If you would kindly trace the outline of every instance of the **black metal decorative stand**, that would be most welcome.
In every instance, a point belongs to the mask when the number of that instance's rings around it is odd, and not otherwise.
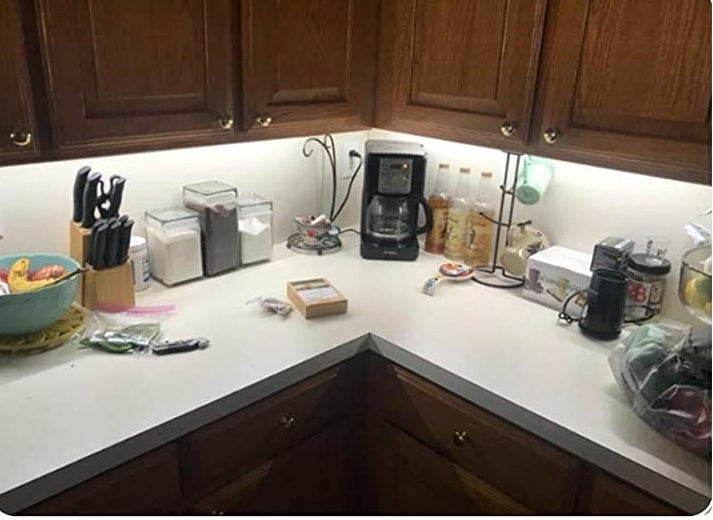
[[[505,237],[507,238],[510,228],[514,225],[512,221],[514,209],[515,189],[517,182],[519,166],[522,154],[507,152],[503,182],[500,186],[501,196],[497,221],[480,212],[480,214],[495,225],[496,235],[492,261],[491,265],[477,268],[472,280],[483,285],[499,288],[516,288],[524,285],[524,278],[512,276],[506,272],[505,268],[498,263],[501,243],[501,231],[505,227]],[[510,172],[511,158],[516,157],[512,183],[508,188],[508,180]],[[509,203],[507,220],[503,220],[506,202]]]

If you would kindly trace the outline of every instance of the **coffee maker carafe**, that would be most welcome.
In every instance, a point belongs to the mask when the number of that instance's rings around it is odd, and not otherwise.
[[[424,189],[426,162],[425,153],[421,144],[412,143],[370,140],[366,142],[365,176],[362,200],[361,237],[361,257],[370,259],[415,260],[418,256],[419,250],[418,235],[427,232],[432,224],[432,215],[423,195]],[[418,206],[423,206],[426,218],[424,226],[418,226]]]

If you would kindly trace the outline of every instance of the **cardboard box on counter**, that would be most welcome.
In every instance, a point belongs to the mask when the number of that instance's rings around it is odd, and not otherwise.
[[[590,266],[593,255],[559,246],[552,246],[529,257],[522,295],[527,298],[544,304],[560,312],[565,301],[571,294],[589,288],[591,276]],[[569,302],[567,309],[568,314],[576,317],[580,316],[586,301],[586,294],[582,293]]]
[[[348,300],[324,278],[311,279],[289,282],[287,285],[287,295],[289,299],[302,314],[307,319],[328,315],[346,313]]]

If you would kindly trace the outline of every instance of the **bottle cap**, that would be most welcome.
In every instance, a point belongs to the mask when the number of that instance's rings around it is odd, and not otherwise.
[[[629,267],[645,274],[660,275],[664,275],[670,272],[671,268],[671,262],[664,258],[643,254],[634,254],[629,257],[628,262]]]

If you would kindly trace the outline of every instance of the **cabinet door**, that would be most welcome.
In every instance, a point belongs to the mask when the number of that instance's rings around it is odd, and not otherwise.
[[[387,0],[383,6],[381,23],[377,126],[437,137],[492,146],[518,149],[527,140],[545,11],[545,0]]]
[[[532,140],[543,154],[574,160],[710,184],[711,92],[711,3],[699,0],[552,0],[549,6],[540,101],[542,111]]]
[[[578,513],[582,514],[603,515],[683,515],[684,513],[646,493],[614,477],[594,468],[588,467],[581,484],[578,500]]]
[[[373,431],[373,477],[376,481],[376,507],[379,514],[504,514],[515,515],[532,513],[525,506],[416,440],[385,422],[380,422]]]
[[[44,30],[43,49],[45,54],[54,139],[61,151],[96,149],[120,151],[132,143],[146,149],[162,141],[185,144],[220,140],[232,133],[232,105],[230,59],[232,9],[230,0],[40,0],[41,21]]]
[[[356,501],[354,475],[355,448],[353,431],[349,421],[342,421],[311,437],[286,453],[262,464],[201,500],[191,508],[191,512],[198,514],[321,514],[354,513]]]
[[[169,444],[135,459],[32,507],[23,513],[33,515],[76,515],[165,514],[179,510],[181,493],[179,472],[178,451],[175,444]]]
[[[0,162],[33,157],[38,153],[32,95],[27,63],[28,62],[20,12],[20,0],[3,0],[0,5]]]
[[[242,31],[244,118],[244,129],[272,136],[283,134],[346,130],[371,125],[376,54],[376,31],[378,20],[378,0],[242,0]]]

